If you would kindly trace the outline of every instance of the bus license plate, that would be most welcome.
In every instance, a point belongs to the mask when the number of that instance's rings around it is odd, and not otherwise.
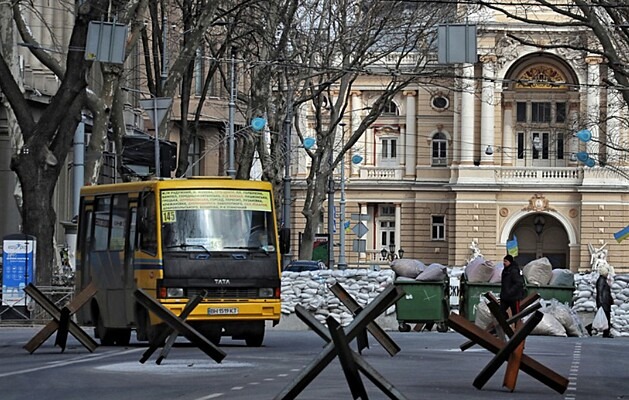
[[[238,308],[233,307],[235,308],[208,308],[207,311],[208,315],[234,315],[239,313],[239,312]]]

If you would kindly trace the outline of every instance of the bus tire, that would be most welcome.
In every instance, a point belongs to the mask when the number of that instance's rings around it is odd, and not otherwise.
[[[109,328],[105,328],[104,321],[102,316],[99,312],[96,321],[97,319],[96,329],[96,333],[100,340],[102,346],[114,346],[115,342],[116,335],[114,330]]]
[[[245,336],[245,342],[248,347],[261,347],[263,343],[265,334],[265,327],[264,323],[260,324],[257,324],[256,328],[254,329]]]
[[[212,326],[212,324],[206,324],[194,328],[217,347],[220,343],[222,335],[222,328],[219,326]]]
[[[116,345],[121,346],[128,346],[130,342],[131,334],[131,329],[117,329],[115,335],[115,341]]]

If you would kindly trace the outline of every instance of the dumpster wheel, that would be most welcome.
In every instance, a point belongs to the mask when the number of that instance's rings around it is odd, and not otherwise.
[[[408,324],[403,322],[400,322],[398,328],[399,331],[402,332],[410,332],[411,328],[412,327]]]
[[[446,323],[444,322],[439,322],[437,325],[437,331],[441,333],[443,333],[448,331],[448,327]]]

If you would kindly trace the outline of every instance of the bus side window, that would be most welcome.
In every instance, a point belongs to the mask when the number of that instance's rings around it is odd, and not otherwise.
[[[139,241],[140,249],[148,253],[153,254],[157,254],[157,236],[155,199],[155,195],[152,191],[143,195],[141,201],[139,224]]]

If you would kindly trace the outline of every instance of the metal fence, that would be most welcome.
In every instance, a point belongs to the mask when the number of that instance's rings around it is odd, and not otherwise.
[[[49,322],[51,317],[46,311],[30,299],[25,296],[24,299],[9,305],[3,304],[0,310],[0,323],[25,323],[39,324]],[[61,308],[71,301],[75,294],[75,290],[74,286],[38,286],[37,288],[58,307]]]

